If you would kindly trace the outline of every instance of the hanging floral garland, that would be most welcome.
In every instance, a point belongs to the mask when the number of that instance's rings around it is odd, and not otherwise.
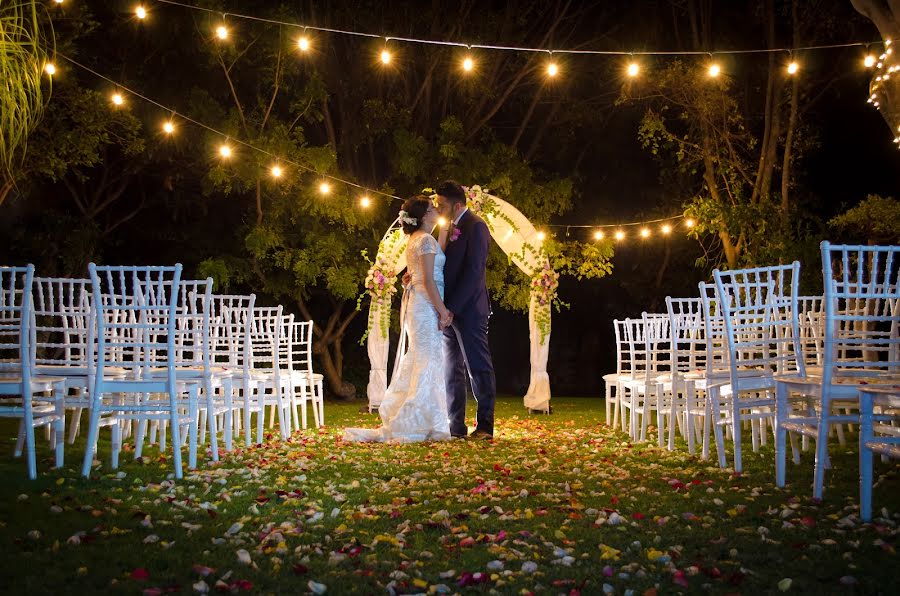
[[[367,328],[360,340],[360,345],[364,344],[376,322],[380,323],[382,337],[387,338],[390,325],[392,299],[397,292],[397,278],[396,265],[398,253],[405,248],[405,237],[401,229],[397,228],[385,237],[379,247],[378,255],[373,263],[369,258],[367,251],[363,249],[362,256],[370,263],[365,282],[365,291],[358,297],[356,310],[362,310],[362,300],[367,296],[371,299]]]
[[[542,246],[536,246],[524,241],[520,253],[508,255],[510,262],[515,259],[527,264],[526,253],[530,253],[532,260],[543,261],[543,265],[532,272],[530,286],[531,296],[536,304],[535,319],[541,334],[540,344],[543,345],[550,331],[551,319],[551,306],[555,307],[559,313],[560,308],[567,305],[558,299],[559,274],[553,267]],[[520,233],[520,229],[510,217],[497,209],[496,203],[489,194],[478,185],[463,188],[467,197],[467,207],[484,219],[493,236],[494,230],[491,220],[500,220],[507,224],[514,233]]]

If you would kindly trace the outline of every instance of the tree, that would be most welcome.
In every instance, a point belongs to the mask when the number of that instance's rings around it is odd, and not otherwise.
[[[900,132],[900,80],[896,77],[885,78],[881,76],[897,63],[896,47],[892,48],[888,44],[900,40],[900,4],[895,0],[850,0],[856,10],[875,24],[885,44],[884,54],[879,61],[880,65],[873,74],[870,86],[870,94],[877,95],[878,107],[892,134],[896,138]]]
[[[880,244],[896,244],[900,239],[900,201],[890,197],[884,198],[878,195],[869,195],[863,202],[829,221],[829,226],[849,236],[849,241],[854,242],[863,241],[871,245]]]
[[[699,238],[712,234],[721,253],[710,251],[706,261],[735,268],[741,265],[784,260],[790,252],[799,200],[793,197],[797,162],[813,140],[810,131],[802,127],[803,116],[833,84],[834,71],[818,82],[791,76],[773,51],[769,53],[763,76],[753,79],[755,72],[709,77],[706,64],[674,60],[648,81],[624,86],[623,99],[644,101],[648,109],[638,132],[643,145],[661,160],[672,181],[688,195],[684,214],[697,222],[692,232]],[[790,45],[801,45],[805,41],[826,34],[830,19],[821,19],[822,3],[793,1],[787,19],[791,29]],[[690,27],[692,51],[712,51],[712,4],[689,0],[684,15]],[[779,17],[772,0],[763,3],[762,24],[769,49],[780,47],[776,25]],[[761,96],[750,93],[755,85],[765,90]],[[818,23],[822,31],[811,29],[808,23]]]

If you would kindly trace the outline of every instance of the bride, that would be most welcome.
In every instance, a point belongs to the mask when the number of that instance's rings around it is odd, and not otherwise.
[[[400,213],[403,231],[409,236],[406,255],[410,280],[405,292],[401,309],[401,351],[404,332],[408,338],[408,350],[403,354],[379,409],[382,426],[374,429],[345,428],[344,439],[348,441],[377,441],[406,443],[430,440],[447,440],[451,438],[446,400],[442,330],[452,322],[452,315],[443,303],[443,272],[445,257],[440,244],[430,234],[438,219],[438,213],[430,200],[421,195],[406,200]],[[442,242],[446,242],[445,231],[441,236]]]

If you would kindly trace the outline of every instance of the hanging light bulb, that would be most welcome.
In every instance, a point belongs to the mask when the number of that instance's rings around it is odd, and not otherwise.
[[[231,148],[228,144],[224,144],[219,147],[219,155],[222,157],[227,159],[231,157],[233,152]]]
[[[538,231],[536,237],[539,242],[543,242],[546,238],[546,234],[542,231]]]
[[[331,187],[329,183],[325,181],[322,181],[319,186],[319,190],[321,194],[326,195],[330,193],[331,189]]]
[[[708,76],[712,78],[718,77],[721,72],[720,66],[716,63],[711,63],[708,68]]]
[[[145,8],[141,5],[140,5],[136,7],[135,12],[137,18],[142,20],[146,18],[147,14],[147,12]]]
[[[228,37],[228,29],[223,25],[221,25],[216,28],[216,36],[221,40],[226,40]]]
[[[163,123],[162,128],[164,133],[170,135],[174,133],[175,129],[174,123],[170,120],[168,120]]]
[[[360,206],[365,209],[369,208],[371,205],[371,199],[367,196],[363,195],[360,199]]]
[[[645,239],[650,237],[650,229],[645,227],[640,230],[640,236]]]
[[[790,75],[795,75],[799,70],[799,66],[797,62],[793,61],[791,61],[787,66],[787,73]]]
[[[283,173],[283,169],[281,167],[277,165],[273,165],[270,170],[271,175],[276,179],[281,177]]]
[[[695,223],[694,219],[689,218],[685,220],[685,226],[690,229],[694,227]]]
[[[309,38],[306,36],[302,36],[297,40],[298,47],[300,51],[305,52],[309,51],[311,46]]]
[[[380,59],[382,63],[386,65],[390,63],[392,57],[390,53],[385,48],[381,53],[380,55]]]
[[[603,232],[598,230],[599,231],[595,231],[594,235],[594,239],[599,241],[604,239],[604,234]]]
[[[119,92],[112,94],[111,99],[112,103],[117,106],[121,106],[124,102],[124,98]]]
[[[640,65],[636,62],[630,62],[627,67],[627,73],[629,77],[633,78],[639,75],[640,69]]]
[[[863,63],[866,68],[870,68],[874,66],[876,62],[876,58],[875,56],[871,54],[867,54],[864,59]]]
[[[554,62],[550,62],[547,66],[546,71],[547,75],[552,78],[557,76],[559,72],[559,66]]]
[[[61,4],[65,1],[63,0],[55,0],[53,1],[57,4]]]
[[[44,65],[44,70],[48,75],[53,76],[56,72],[56,68],[54,64],[50,62],[49,62]]]
[[[438,226],[442,228],[443,227],[446,225],[447,225],[447,220],[443,217],[439,217],[438,222]]]
[[[466,56],[462,62],[462,67],[465,72],[471,72],[474,68],[474,61],[470,56]]]
[[[664,224],[661,228],[661,230],[662,234],[667,235],[671,233],[672,229],[671,225],[667,224]]]
[[[619,230],[615,232],[615,238],[617,241],[621,241],[625,238],[625,234],[623,230]]]

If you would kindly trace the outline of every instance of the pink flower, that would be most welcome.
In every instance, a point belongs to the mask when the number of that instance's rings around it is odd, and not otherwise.
[[[459,238],[461,234],[461,230],[458,228],[454,228],[453,232],[450,237],[449,240],[451,242],[455,241]]]

